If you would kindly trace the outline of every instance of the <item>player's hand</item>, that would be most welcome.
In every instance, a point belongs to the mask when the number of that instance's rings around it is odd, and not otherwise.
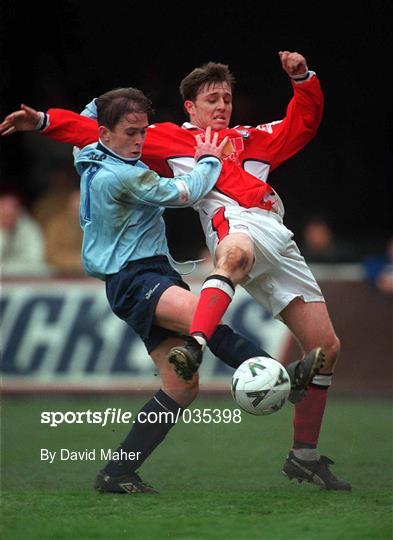
[[[35,129],[40,119],[40,113],[34,109],[22,104],[21,109],[10,114],[6,117],[0,125],[0,135],[5,136],[10,135],[18,131],[30,131]]]
[[[212,136],[211,131],[210,125],[205,132],[204,140],[202,140],[202,135],[200,134],[196,135],[195,140],[196,138],[197,145],[195,148],[195,154],[194,158],[196,161],[203,155],[211,155],[221,159],[224,153],[224,149],[228,141],[228,137],[225,137],[219,145],[217,144],[219,132],[215,132]]]
[[[308,69],[307,65],[306,60],[302,55],[296,52],[280,51],[279,54],[283,69],[290,77],[298,75],[302,75],[307,73]]]

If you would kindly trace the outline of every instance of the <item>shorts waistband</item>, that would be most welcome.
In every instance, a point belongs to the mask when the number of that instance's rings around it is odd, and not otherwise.
[[[156,255],[158,256],[153,256],[134,260],[128,261],[126,266],[128,266],[131,264],[138,263],[136,264],[145,263],[155,262],[160,263],[165,262],[169,262],[168,257],[164,255]]]
[[[145,258],[137,259],[129,261],[120,269],[120,272],[130,267],[131,265],[136,264],[162,263],[166,263],[170,264],[167,256],[163,255],[159,255],[157,256],[153,256]],[[117,273],[113,274],[107,274],[105,277],[105,281],[109,280],[110,279],[115,275],[119,273],[118,271]]]

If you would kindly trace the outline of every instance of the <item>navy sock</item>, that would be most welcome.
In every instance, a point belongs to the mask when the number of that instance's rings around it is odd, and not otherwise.
[[[229,366],[236,369],[241,363],[250,358],[262,356],[273,358],[269,354],[260,347],[246,338],[235,332],[227,325],[219,325],[213,335],[208,344],[209,347],[212,353]]]
[[[120,476],[137,470],[152,452],[163,440],[178,418],[180,418],[184,409],[175,401],[161,389],[146,403],[134,419],[135,422],[131,430],[116,452],[123,450],[123,452],[140,452],[138,459],[132,460],[123,460],[115,461],[111,460],[104,468],[105,472],[110,476]],[[171,414],[162,414],[166,412]],[[139,421],[138,415],[142,421]],[[149,417],[147,415],[151,413]]]

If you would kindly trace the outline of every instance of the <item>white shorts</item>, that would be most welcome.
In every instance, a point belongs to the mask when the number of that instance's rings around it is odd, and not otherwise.
[[[300,297],[306,302],[325,302],[324,297],[312,273],[307,265],[296,244],[292,239],[293,233],[283,223],[282,219],[278,214],[260,209],[246,209],[236,206],[222,208],[210,219],[200,213],[203,228],[205,232],[207,245],[213,258],[218,244],[229,233],[240,233],[247,234],[254,243],[255,264],[249,274],[247,281],[242,285],[254,299],[276,318],[280,319],[280,313],[295,297]]]

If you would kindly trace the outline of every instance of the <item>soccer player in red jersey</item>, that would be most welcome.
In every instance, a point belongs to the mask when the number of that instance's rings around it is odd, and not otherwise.
[[[285,118],[279,121],[253,127],[245,125],[228,128],[232,111],[233,76],[225,65],[210,63],[194,70],[182,81],[180,88],[184,104],[190,121],[181,127],[162,124],[161,130],[175,142],[166,152],[166,162],[173,174],[188,170],[191,147],[186,148],[189,135],[202,132],[209,126],[220,133],[220,137],[229,136],[230,144],[220,177],[213,190],[196,205],[215,266],[213,273],[205,280],[190,329],[190,333],[203,350],[230,303],[237,284],[242,284],[249,293],[274,316],[282,320],[294,334],[306,354],[321,343],[326,359],[325,366],[310,384],[306,398],[296,405],[294,424],[294,445],[284,465],[284,472],[291,478],[305,479],[329,489],[350,490],[350,483],[333,475],[329,469],[331,459],[317,454],[317,445],[329,387],[341,344],[334,331],[321,291],[292,238],[293,234],[283,224],[284,207],[278,195],[267,182],[268,173],[302,148],[315,136],[323,114],[323,95],[316,74],[308,70],[305,58],[300,54],[282,50],[279,55],[284,70],[292,80],[294,95],[288,106]],[[172,361],[198,362],[198,347],[189,343],[182,347],[175,347],[169,356]],[[159,167],[162,153],[152,144],[146,148],[145,159],[155,168]]]
[[[330,459],[317,453],[317,445],[329,388],[341,344],[334,331],[321,291],[292,238],[293,234],[283,224],[284,207],[277,193],[267,182],[269,172],[300,150],[315,136],[323,114],[323,96],[316,73],[308,70],[305,58],[297,52],[281,51],[279,55],[283,69],[291,79],[294,93],[283,120],[253,127],[246,125],[229,128],[232,109],[232,94],[234,79],[227,66],[211,62],[194,70],[182,80],[180,89],[189,120],[181,126],[170,123],[153,124],[148,128],[142,159],[162,176],[177,175],[188,171],[194,166],[193,155],[196,134],[203,133],[208,126],[219,133],[219,141],[228,136],[229,142],[220,177],[212,191],[195,206],[199,213],[209,249],[215,262],[214,272],[205,280],[190,329],[194,339],[172,349],[168,359],[176,365],[183,363],[190,369],[198,369],[202,352],[232,300],[236,284],[240,284],[275,317],[283,321],[294,334],[306,354],[321,345],[326,360],[323,369],[309,384],[307,396],[295,406],[293,447],[285,461],[283,471],[290,478],[310,481],[327,489],[350,490],[350,484],[332,474],[329,468]],[[81,147],[97,139],[97,124],[91,120],[62,110],[50,109],[40,123],[46,135]],[[12,123],[3,125],[4,135],[17,129]]]

